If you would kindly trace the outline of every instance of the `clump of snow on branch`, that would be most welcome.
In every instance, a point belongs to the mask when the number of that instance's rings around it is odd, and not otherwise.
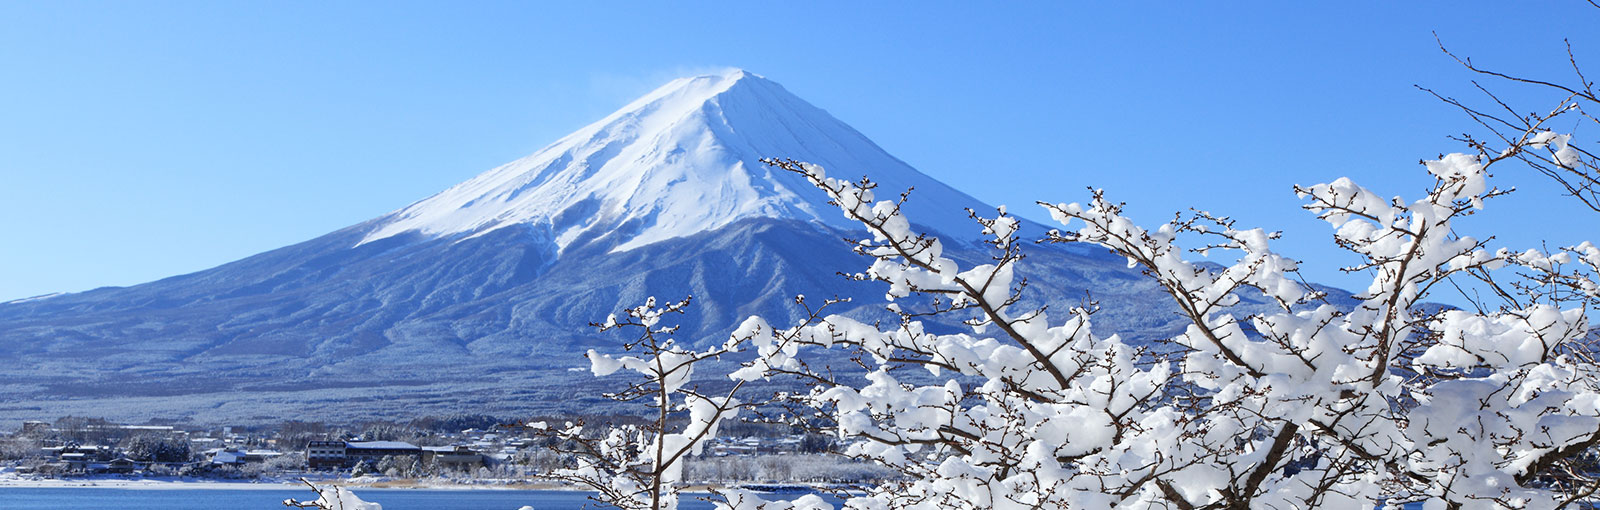
[[[379,503],[367,502],[357,496],[347,488],[336,486],[329,486],[319,487],[306,480],[300,480],[319,496],[316,500],[308,501],[299,501],[291,498],[283,501],[283,506],[297,508],[312,508],[324,510],[383,510]]]

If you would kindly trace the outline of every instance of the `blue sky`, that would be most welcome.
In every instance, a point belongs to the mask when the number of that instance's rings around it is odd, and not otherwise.
[[[109,285],[129,285],[205,268],[303,240],[383,214],[548,144],[674,77],[735,65],[765,76],[854,126],[904,161],[980,198],[1043,220],[1029,205],[1035,200],[1081,201],[1088,186],[1104,188],[1148,223],[1193,206],[1287,233],[1280,250],[1305,262],[1310,279],[1353,287],[1361,282],[1332,269],[1352,261],[1329,243],[1330,229],[1301,211],[1289,188],[1349,176],[1385,194],[1415,197],[1429,183],[1416,161],[1459,149],[1447,136],[1471,128],[1467,118],[1412,87],[1418,84],[1474,99],[1469,75],[1437,50],[1432,33],[1478,62],[1521,73],[1566,78],[1563,36],[1600,69],[1600,11],[1575,0],[1531,3],[1419,2],[1261,3],[1025,3],[1021,4],[786,2],[568,2],[0,2],[0,300]],[[1512,248],[1598,238],[1595,217],[1533,176],[1511,172],[1497,182],[1522,189],[1465,225],[1467,233],[1495,232]],[[1551,106],[1528,97],[1528,109]]]

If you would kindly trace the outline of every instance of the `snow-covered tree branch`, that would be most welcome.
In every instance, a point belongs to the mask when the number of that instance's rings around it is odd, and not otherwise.
[[[1555,131],[1575,132],[1580,125],[1600,125],[1595,113],[1600,107],[1600,93],[1584,71],[1570,41],[1566,41],[1566,59],[1571,75],[1566,78],[1520,76],[1500,71],[1453,52],[1440,39],[1439,47],[1446,55],[1474,74],[1492,80],[1523,87],[1527,90],[1544,93],[1540,100],[1550,101],[1533,112],[1521,111],[1493,89],[1474,80],[1474,87],[1489,100],[1483,106],[1440,94],[1428,88],[1421,88],[1442,101],[1463,111],[1484,131],[1483,135],[1462,134],[1457,137],[1483,155],[1499,158],[1514,157],[1523,160],[1530,169],[1559,185],[1566,193],[1594,211],[1600,212],[1600,161],[1594,152],[1572,142],[1572,136]],[[1591,6],[1600,9],[1600,4],[1589,2]]]
[[[684,485],[683,470],[687,457],[701,455],[704,444],[715,437],[721,422],[733,418],[748,405],[739,399],[739,392],[751,378],[736,375],[726,389],[711,391],[692,381],[697,365],[745,351],[752,339],[771,336],[770,329],[754,318],[722,344],[698,351],[682,348],[672,336],[678,328],[662,322],[665,317],[683,312],[690,304],[690,299],[659,306],[652,297],[642,305],[625,310],[622,316],[612,315],[603,323],[593,325],[601,330],[636,329],[641,336],[623,346],[623,350],[639,352],[639,356],[616,356],[591,350],[587,353],[595,376],[607,376],[625,369],[641,379],[605,397],[624,402],[640,401],[654,413],[644,424],[587,426],[580,422],[570,422],[554,428],[545,423],[527,424],[530,429],[558,440],[556,449],[572,457],[576,465],[547,474],[550,478],[575,484],[596,492],[594,500],[607,506],[631,510],[659,510],[676,508]],[[683,430],[675,432],[668,431],[678,418],[686,418]],[[816,320],[832,300],[812,312],[809,320]],[[804,307],[804,299],[796,299]]]
[[[1296,276],[1296,262],[1270,251],[1276,233],[1236,227],[1232,221],[1201,212],[1146,230],[1097,190],[1087,204],[1042,204],[1065,229],[1051,232],[1047,241],[1094,243],[1125,257],[1163,287],[1190,326],[1161,353],[1093,334],[1088,310],[1076,309],[1054,324],[1044,309],[1015,310],[1025,285],[1015,280],[1017,221],[1004,212],[977,220],[995,251],[994,262],[964,269],[943,255],[940,240],[912,231],[898,200],[876,201],[872,183],[829,179],[818,166],[787,160],[770,163],[805,175],[873,236],[856,247],[874,261],[858,278],[885,282],[901,323],[884,330],[838,316],[801,329],[804,348],[858,348],[878,363],[863,386],[803,372],[821,385],[801,401],[828,414],[852,454],[899,469],[908,481],[879,488],[849,504],[865,508],[1343,508],[1422,500],[1440,508],[1558,508],[1594,492],[1595,482],[1576,461],[1600,436],[1594,363],[1587,353],[1588,311],[1594,302],[1594,246],[1586,243],[1549,253],[1496,250],[1456,229],[1454,223],[1504,192],[1488,185],[1488,168],[1530,145],[1549,142],[1531,133],[1505,154],[1454,154],[1424,163],[1436,184],[1419,200],[1386,199],[1346,179],[1297,189],[1309,210],[1334,226],[1336,244],[1362,257],[1355,269],[1374,275],[1354,308],[1324,303]],[[1436,285],[1458,276],[1513,283],[1498,287],[1509,304],[1493,311],[1442,310],[1424,305]],[[971,332],[933,335],[920,322],[927,314],[968,313]],[[1275,312],[1248,314],[1234,311],[1244,295],[1266,296],[1279,305]],[[787,353],[755,364],[769,375],[801,372]],[[895,374],[917,366],[944,380],[935,384],[908,384]],[[1186,258],[1219,250],[1238,255],[1219,270]],[[913,313],[898,304],[913,295],[933,299],[933,310]]]

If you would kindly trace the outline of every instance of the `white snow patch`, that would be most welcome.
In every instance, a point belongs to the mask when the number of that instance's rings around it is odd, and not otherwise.
[[[69,294],[65,292],[57,292],[13,300],[2,303],[4,304],[17,304],[44,300]]]

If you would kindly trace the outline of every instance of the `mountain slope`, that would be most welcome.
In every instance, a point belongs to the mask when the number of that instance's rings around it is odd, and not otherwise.
[[[139,285],[0,304],[0,423],[73,414],[129,419],[186,417],[199,421],[298,419],[343,420],[464,412],[510,414],[594,408],[600,384],[578,368],[587,347],[615,348],[621,338],[594,333],[586,324],[651,296],[695,298],[681,335],[690,342],[720,341],[742,318],[755,313],[779,321],[797,317],[793,295],[853,297],[845,312],[868,318],[880,315],[881,285],[848,282],[836,273],[860,271],[868,263],[839,238],[859,234],[804,179],[760,165],[761,157],[788,157],[823,164],[834,175],[869,175],[888,192],[916,188],[905,208],[917,225],[947,237],[947,255],[967,263],[988,260],[977,232],[964,210],[992,208],[907,166],[846,125],[761,77],[737,71],[677,80],[547,148],[384,216],[307,241],[195,273]],[[1097,328],[1152,338],[1174,332],[1179,325],[1165,297],[1120,258],[1084,247],[1040,246],[1021,265],[1036,303],[1077,304],[1089,289],[1106,310],[1097,316]],[[1039,226],[1025,224],[1024,235],[1040,235]]]

